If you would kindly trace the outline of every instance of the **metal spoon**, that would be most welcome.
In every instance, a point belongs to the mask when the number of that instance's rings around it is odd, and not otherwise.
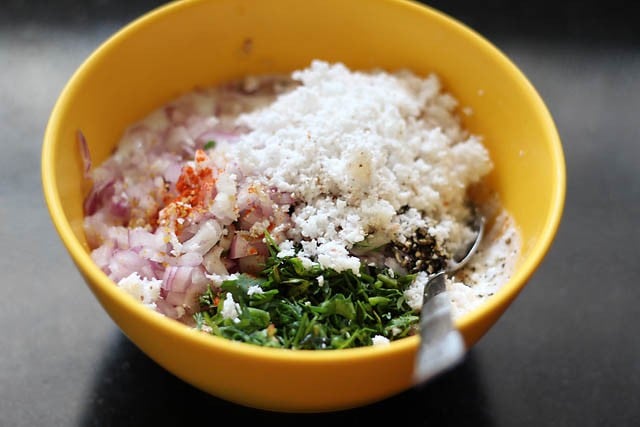
[[[474,223],[474,227],[477,231],[476,237],[461,258],[450,260],[447,266],[444,270],[432,275],[425,284],[420,319],[420,341],[414,368],[414,383],[418,385],[423,383],[455,366],[462,361],[466,352],[465,344],[461,334],[455,327],[451,314],[451,302],[445,286],[446,275],[454,273],[467,264],[477,249],[483,236],[485,219],[482,215],[476,214]]]

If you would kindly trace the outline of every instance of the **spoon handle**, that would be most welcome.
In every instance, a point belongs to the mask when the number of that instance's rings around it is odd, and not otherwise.
[[[420,321],[420,341],[414,369],[414,381],[416,385],[422,384],[441,373],[445,372],[462,361],[466,352],[466,347],[461,334],[454,325],[451,314],[451,302],[446,291],[445,280],[446,273],[443,271],[429,278],[425,286]]]

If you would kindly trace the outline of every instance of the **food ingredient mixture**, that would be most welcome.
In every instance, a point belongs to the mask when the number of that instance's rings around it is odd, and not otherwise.
[[[474,237],[468,189],[478,184],[493,166],[481,139],[463,129],[456,114],[457,100],[442,90],[438,76],[420,77],[409,71],[350,71],[345,65],[315,60],[308,67],[286,76],[253,76],[214,87],[196,89],[158,109],[128,129],[111,157],[88,173],[93,186],[85,201],[85,229],[93,260],[120,287],[149,308],[205,332],[258,345],[299,349],[329,349],[382,344],[416,333],[423,286],[431,273],[438,271]],[[518,234],[509,216],[496,205],[482,208],[496,220],[478,253],[464,271],[447,281],[456,317],[479,305],[507,281],[519,248]]]

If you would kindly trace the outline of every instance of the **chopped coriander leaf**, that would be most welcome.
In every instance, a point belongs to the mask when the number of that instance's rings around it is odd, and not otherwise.
[[[217,143],[215,140],[208,140],[204,145],[204,150],[209,150],[215,148],[215,147]]]
[[[231,280],[225,280],[218,289],[210,287],[199,299],[202,312],[195,315],[196,327],[215,335],[262,346],[296,349],[336,349],[371,345],[374,336],[382,335],[392,340],[414,334],[419,318],[406,303],[403,292],[414,281],[415,275],[398,276],[388,271],[362,264],[359,276],[349,270],[340,272],[315,265],[308,268],[296,256],[278,257],[279,247],[267,233],[265,237],[270,254],[260,275],[256,277],[246,274],[241,274]],[[222,315],[222,302],[229,292],[240,308],[237,319],[225,319]],[[322,287],[317,281],[322,276]]]

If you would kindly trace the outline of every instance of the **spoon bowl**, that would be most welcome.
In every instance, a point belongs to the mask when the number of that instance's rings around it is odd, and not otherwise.
[[[473,227],[476,232],[476,235],[474,239],[467,247],[460,257],[454,257],[448,261],[446,271],[449,274],[453,274],[465,266],[473,256],[479,247],[483,237],[486,220],[484,216],[478,213],[478,209],[474,209],[474,218]]]

